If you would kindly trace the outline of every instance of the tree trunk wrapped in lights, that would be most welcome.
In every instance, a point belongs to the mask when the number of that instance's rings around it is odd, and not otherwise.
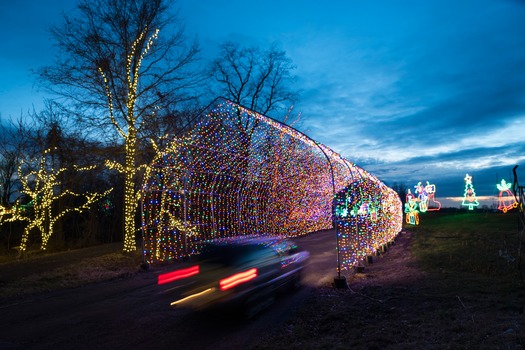
[[[124,179],[123,212],[123,250],[127,252],[137,250],[135,238],[137,232],[138,186],[140,176],[145,166],[139,165],[147,161],[140,159],[142,148],[170,109],[180,109],[182,102],[191,101],[196,94],[194,89],[202,85],[202,71],[194,68],[199,50],[197,40],[188,40],[184,32],[184,25],[170,8],[172,3],[166,0],[79,0],[74,19],[64,15],[64,25],[51,27],[51,31],[59,51],[52,66],[42,67],[38,72],[50,91],[65,98],[65,105],[86,129],[94,130],[95,135],[101,135],[101,140],[108,143],[116,139],[120,139],[125,152],[124,156],[108,154],[106,165],[122,174]]]
[[[113,162],[106,162],[111,169],[116,169],[123,173],[125,178],[124,187],[124,209],[123,216],[124,226],[123,251],[128,252],[136,250],[135,234],[136,232],[135,219],[137,208],[138,193],[135,187],[135,179],[141,168],[136,166],[137,136],[137,128],[141,127],[135,115],[135,111],[137,94],[137,87],[139,79],[142,60],[147,53],[154,40],[158,34],[158,30],[147,40],[147,44],[143,47],[143,51],[137,54],[137,46],[144,41],[144,37],[147,32],[147,26],[133,43],[131,52],[128,56],[126,67],[127,85],[127,99],[125,125],[120,125],[115,117],[113,105],[113,96],[109,81],[103,68],[99,67],[99,71],[103,78],[106,92],[110,117],[111,122],[125,141],[125,163],[123,167]]]

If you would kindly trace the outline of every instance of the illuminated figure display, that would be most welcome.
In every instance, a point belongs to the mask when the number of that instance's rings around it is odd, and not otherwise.
[[[146,174],[142,190],[142,225],[145,259],[151,263],[180,259],[200,252],[203,240],[243,235],[296,236],[334,227],[335,216],[368,215],[368,220],[361,227],[362,236],[370,240],[361,249],[374,249],[374,240],[380,241],[394,236],[401,230],[402,218],[401,203],[396,193],[371,174],[345,159],[327,147],[311,139],[302,133],[278,121],[246,109],[227,100],[218,99],[196,118],[182,135],[165,139],[165,145],[158,148],[157,153]],[[337,207],[337,215],[332,213],[335,195],[350,184],[361,199],[360,206]],[[347,241],[346,231],[337,232],[339,256],[344,256],[351,249],[355,249],[353,241]],[[349,268],[355,261],[346,257],[345,263],[337,269]]]
[[[437,211],[441,209],[441,203],[437,200],[435,198],[436,188],[435,184],[430,184],[427,180],[427,184],[425,187],[428,198],[427,211]]]
[[[421,183],[423,182],[417,182],[419,183],[415,186],[415,192],[417,195],[417,199],[414,200],[417,201],[417,204],[420,212],[426,212],[427,210],[428,199],[428,195],[426,191],[426,187]],[[407,195],[407,203],[408,201],[408,194],[412,195],[410,191],[409,191]]]
[[[409,188],[406,197],[405,207],[404,211],[406,215],[406,219],[405,219],[407,224],[417,225],[419,224],[419,220],[418,199],[411,192]]]
[[[512,208],[517,208],[518,204],[514,195],[511,191],[512,185],[508,183],[503,179],[502,179],[500,184],[496,185],[498,190],[500,191],[498,197],[498,209],[505,213],[509,210],[514,209]]]
[[[467,173],[464,179],[466,181],[464,195],[462,203],[463,206],[468,206],[468,210],[472,210],[479,205],[479,203],[476,196],[472,182],[472,176],[468,175],[468,173]]]
[[[424,185],[420,181],[415,187],[415,192],[417,195],[417,200],[418,208],[419,212],[423,213],[429,211],[438,211],[441,207],[441,203],[435,199],[436,186],[428,181],[426,181],[426,185]]]

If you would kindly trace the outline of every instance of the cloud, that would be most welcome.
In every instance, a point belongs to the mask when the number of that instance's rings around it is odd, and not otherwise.
[[[301,101],[294,106],[293,114],[301,113],[301,121],[296,128],[389,183],[404,181],[407,185],[428,179],[436,183],[439,195],[454,197],[463,194],[465,172],[472,173],[480,195],[492,195],[498,177],[507,177],[515,163],[525,168],[523,136],[525,132],[525,6],[523,1],[499,0],[446,0],[352,1],[336,0],[321,4],[316,2],[267,0],[264,4],[235,0],[222,3],[182,0],[177,3],[190,37],[198,35],[205,60],[214,58],[218,44],[226,40],[234,40],[242,44],[265,47],[276,41],[297,66],[297,89],[303,91]],[[0,112],[9,115],[13,104],[16,115],[25,100],[27,109],[36,98],[30,90],[26,72],[40,65],[50,51],[44,31],[35,32],[11,15],[5,22],[18,35],[4,37],[5,51],[13,56],[2,56],[5,77],[0,88],[6,98],[0,101],[3,108]],[[54,0],[43,9],[35,5],[27,16],[41,27],[59,21],[60,9],[70,10],[75,5],[65,0]],[[8,6],[12,14],[21,11],[17,1]],[[42,52],[38,57],[29,53]]]
[[[507,2],[467,2],[458,3],[429,2],[428,6],[419,5],[402,14],[397,13],[403,21],[386,18],[381,11],[403,11],[404,1],[399,9],[382,8],[375,17],[364,4],[358,8],[370,22],[358,31],[332,30],[327,38],[319,33],[311,37],[308,44],[292,52],[298,57],[304,78],[305,94],[302,102],[304,125],[310,136],[347,155],[353,160],[366,159],[387,163],[403,160],[414,161],[414,156],[446,156],[448,152],[459,156],[454,150],[463,149],[470,158],[464,160],[463,164],[479,167],[498,161],[496,156],[475,160],[476,148],[495,147],[494,153],[506,150],[496,148],[520,141],[525,130],[522,122],[525,108],[525,75],[519,74],[525,70],[525,27],[520,18],[525,14],[525,7]]]

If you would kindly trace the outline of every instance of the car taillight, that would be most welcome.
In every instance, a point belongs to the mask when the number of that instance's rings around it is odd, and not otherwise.
[[[199,265],[195,265],[187,268],[177,270],[159,275],[158,278],[158,285],[160,285],[172,282],[177,280],[186,278],[195,275],[199,274],[200,270],[199,269]]]
[[[233,275],[223,279],[219,280],[220,289],[223,291],[230,289],[238,285],[249,281],[257,277],[258,273],[257,268],[253,268],[243,272],[237,273]]]

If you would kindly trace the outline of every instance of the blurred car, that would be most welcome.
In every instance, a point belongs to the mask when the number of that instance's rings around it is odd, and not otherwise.
[[[165,291],[176,296],[169,306],[189,308],[198,310],[214,308],[226,308],[230,311],[239,311],[248,318],[254,315],[272,303],[277,292],[286,289],[296,288],[300,285],[301,273],[309,256],[308,251],[299,251],[297,246],[289,239],[281,237],[249,237],[245,236],[206,241],[194,264],[169,272],[158,275],[158,285],[173,286]]]

